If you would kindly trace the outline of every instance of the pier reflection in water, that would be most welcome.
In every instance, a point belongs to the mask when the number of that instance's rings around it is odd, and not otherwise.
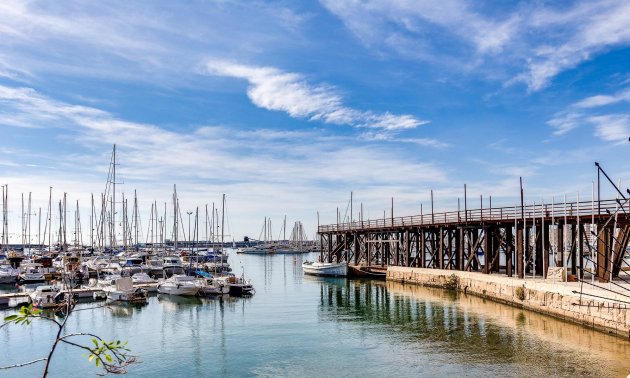
[[[87,330],[107,338],[128,340],[131,348],[143,363],[131,367],[129,377],[281,376],[302,377],[338,376],[359,377],[382,377],[395,375],[404,377],[456,375],[477,376],[626,376],[630,371],[630,342],[558,320],[478,298],[441,290],[368,280],[329,279],[303,276],[300,263],[306,258],[313,260],[316,256],[261,256],[232,254],[230,262],[238,275],[242,265],[254,284],[258,293],[250,298],[199,299],[152,295],[147,305],[138,307],[115,307],[75,312],[68,324],[68,331]],[[0,329],[0,366],[43,355],[55,330],[47,324],[35,322],[28,327],[11,326]],[[82,352],[62,346],[53,362],[53,377],[83,377],[95,373]],[[41,365],[0,372],[1,376],[15,377],[36,376],[41,372]],[[81,303],[78,308],[90,308],[95,303]],[[12,310],[2,310],[0,316],[6,316]]]
[[[394,282],[329,279],[322,283],[320,294],[320,314],[323,320],[361,324],[361,334],[380,335],[385,353],[394,353],[401,364],[419,364],[425,375],[454,373],[458,371],[467,375],[501,375],[560,376],[576,374],[580,376],[626,376],[630,371],[630,342],[547,316],[461,293]]]

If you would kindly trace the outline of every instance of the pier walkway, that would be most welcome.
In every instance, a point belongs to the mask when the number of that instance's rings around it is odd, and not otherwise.
[[[621,195],[621,199],[615,199],[562,203],[548,203],[507,207],[468,209],[434,213],[323,225],[318,226],[321,247],[320,252],[322,261],[344,261],[354,264],[442,269],[522,277],[530,275],[546,278],[550,272],[564,276],[562,280],[581,280],[593,274],[599,283],[619,278],[627,264],[624,259],[630,238],[630,201]]]

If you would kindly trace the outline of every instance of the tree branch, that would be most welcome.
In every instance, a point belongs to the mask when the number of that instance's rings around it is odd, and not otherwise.
[[[36,359],[28,362],[16,364],[8,366],[4,366],[0,367],[0,370],[2,370],[20,367],[26,366],[32,364],[43,361],[47,360],[46,356],[42,358]]]

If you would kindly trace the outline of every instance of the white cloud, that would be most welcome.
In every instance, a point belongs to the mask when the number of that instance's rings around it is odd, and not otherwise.
[[[630,114],[601,114],[593,113],[600,108],[604,108],[622,102],[630,102],[630,89],[626,89],[612,95],[596,95],[585,98],[570,105],[567,110],[557,113],[551,120],[547,122],[554,130],[553,134],[559,136],[563,135],[574,129],[587,124],[595,126],[595,135],[604,141],[618,144],[626,142],[630,136]]]
[[[506,83],[524,82],[531,91],[541,90],[558,74],[613,48],[630,45],[630,3],[624,0],[616,0],[592,2],[577,2],[568,6],[564,4],[516,4],[508,10],[458,0],[413,2],[401,0],[394,1],[376,0],[363,1],[343,0],[320,0],[324,6],[343,21],[345,26],[367,46],[392,49],[402,55],[442,65],[449,65],[455,60],[468,67],[471,61],[480,70],[485,70],[489,63],[495,75],[497,70],[521,71]]]
[[[561,112],[556,114],[547,124],[554,128],[553,135],[560,136],[565,134],[581,125],[583,120],[583,113],[573,112],[569,112]]]
[[[612,114],[614,115],[593,116],[589,117],[588,121],[595,125],[596,129],[595,134],[603,140],[608,142],[612,142],[616,144],[623,144],[628,143],[630,136],[630,116],[626,115]]]
[[[621,102],[630,102],[630,89],[626,89],[613,95],[597,95],[586,98],[572,105],[577,108],[593,108],[605,106],[615,104]]]
[[[127,121],[99,109],[74,105],[54,100],[32,89],[0,86],[0,111],[20,119],[34,134],[51,141],[52,150],[35,154],[31,151],[0,150],[3,181],[9,184],[12,193],[33,191],[38,205],[45,207],[47,199],[47,186],[54,185],[55,198],[65,192],[69,192],[69,200],[81,200],[83,219],[87,219],[90,192],[97,194],[102,190],[107,172],[108,155],[112,144],[118,145],[120,167],[118,172],[128,199],[132,189],[138,189],[143,211],[147,212],[154,198],[162,206],[169,198],[173,183],[177,183],[183,209],[192,209],[219,197],[221,192],[227,192],[231,218],[238,223],[233,230],[238,237],[257,232],[264,215],[278,220],[290,209],[289,218],[302,219],[311,230],[316,220],[315,212],[320,209],[323,219],[334,219],[330,214],[335,200],[344,199],[348,191],[359,188],[369,188],[370,198],[390,198],[394,186],[401,196],[412,196],[418,183],[444,183],[448,181],[445,173],[437,165],[380,144],[357,145],[356,138],[337,136],[318,129],[295,131],[259,129],[249,131],[213,126],[200,127],[190,132],[169,131],[154,125]],[[17,202],[12,194],[13,214]],[[365,202],[368,208],[375,203]],[[20,226],[12,225],[14,231]]]
[[[314,121],[322,121],[326,123],[390,130],[412,129],[429,122],[407,114],[397,115],[388,112],[378,113],[354,109],[343,105],[343,99],[336,89],[329,85],[318,84],[314,85],[308,83],[305,77],[296,73],[288,73],[272,67],[261,67],[238,64],[222,61],[212,60],[207,63],[207,72],[213,75],[237,78],[247,80],[249,84],[247,92],[249,98],[256,105],[265,109],[285,112],[295,118],[304,118]]]

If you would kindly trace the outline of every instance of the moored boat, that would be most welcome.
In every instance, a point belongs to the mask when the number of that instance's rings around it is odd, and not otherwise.
[[[316,275],[321,276],[329,276],[346,277],[348,273],[348,264],[344,262],[338,263],[311,262],[308,261],[302,264],[304,274]]]
[[[253,286],[250,280],[247,280],[243,277],[237,277],[232,275],[225,276],[216,278],[217,281],[220,282],[229,287],[229,294],[233,296],[242,296],[251,295],[255,293]]]
[[[387,267],[375,266],[350,265],[349,265],[348,266],[348,276],[351,277],[366,278],[385,279],[387,272]]]
[[[123,277],[116,280],[115,286],[112,286],[105,289],[107,293],[107,301],[117,303],[131,303],[140,304],[147,303],[148,299],[148,294],[147,290],[139,288],[134,288],[132,279],[129,277]]]
[[[192,296],[197,295],[200,289],[196,282],[195,278],[191,276],[181,275],[174,275],[169,278],[159,283],[157,289],[158,293],[162,294],[177,295],[188,296]]]
[[[60,295],[60,288],[56,286],[48,285],[44,285],[42,286],[38,286],[35,291],[31,292],[29,295],[32,304],[37,307],[42,308],[51,308],[59,306],[63,300],[63,295],[64,294]]]

